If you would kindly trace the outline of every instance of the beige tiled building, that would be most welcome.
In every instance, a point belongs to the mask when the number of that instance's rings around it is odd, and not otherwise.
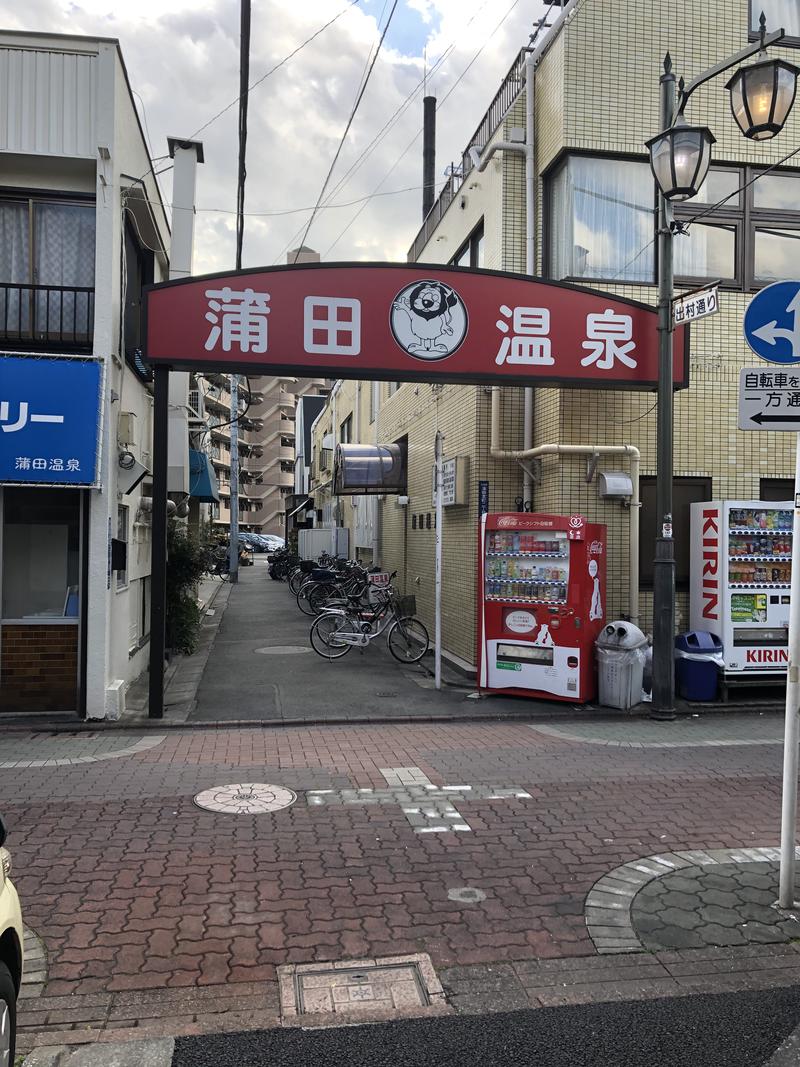
[[[643,142],[659,131],[659,82],[664,54],[670,51],[677,75],[688,79],[747,45],[763,7],[770,30],[782,24],[789,34],[787,47],[770,50],[791,62],[800,60],[800,2],[727,0],[705,5],[679,0],[568,0],[545,37],[536,44],[534,85],[536,274],[655,304],[655,192]],[[793,472],[792,435],[736,430],[739,368],[758,362],[742,340],[742,317],[753,292],[772,281],[797,277],[797,239],[800,234],[800,170],[791,169],[799,157],[758,178],[800,144],[800,110],[796,107],[780,137],[762,143],[744,139],[732,118],[723,75],[696,91],[687,110],[688,121],[709,126],[716,137],[709,178],[699,196],[676,209],[676,217],[685,221],[734,194],[675,240],[676,290],[694,288],[707,280],[722,280],[721,312],[691,328],[690,387],[675,396],[675,530],[678,571],[677,627],[688,627],[688,502],[712,497],[785,499]],[[408,442],[408,505],[402,508],[388,495],[376,506],[329,500],[329,487],[317,489],[315,501],[327,520],[351,527],[351,542],[365,557],[364,511],[376,509],[370,536],[387,568],[399,569],[406,592],[415,592],[421,617],[432,621],[434,537],[431,494],[434,433],[438,427],[445,433],[445,455],[468,457],[469,504],[446,509],[443,524],[444,559],[443,638],[446,654],[467,669],[475,665],[475,584],[479,480],[489,481],[490,511],[513,510],[524,489],[520,465],[490,457],[490,390],[484,386],[342,383],[315,426],[314,475],[319,486],[330,480],[330,450],[320,450],[324,435],[368,442]],[[450,180],[411,245],[408,260],[525,272],[525,155],[500,150],[481,173],[474,167],[467,149],[514,138],[513,128],[525,127],[524,56],[521,52],[463,154],[462,173]],[[640,623],[650,627],[654,525],[656,412],[654,393],[593,389],[535,389],[533,444],[632,445],[641,450]],[[628,608],[630,514],[624,503],[599,499],[596,476],[587,482],[586,458],[552,456],[535,465],[534,511],[577,512],[609,526],[609,615],[620,617]],[[523,390],[504,387],[501,399],[501,448],[523,448]],[[600,456],[599,471],[629,470],[625,460]]]

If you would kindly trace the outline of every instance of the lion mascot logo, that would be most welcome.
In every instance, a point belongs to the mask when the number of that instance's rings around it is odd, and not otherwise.
[[[392,304],[391,323],[393,335],[403,349],[419,359],[434,360],[445,358],[458,348],[467,333],[467,314],[462,300],[452,288],[438,281],[424,280],[408,286],[399,293]]]

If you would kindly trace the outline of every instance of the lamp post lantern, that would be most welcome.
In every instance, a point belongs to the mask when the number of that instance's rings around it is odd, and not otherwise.
[[[745,136],[755,140],[769,139],[779,133],[795,100],[798,68],[782,60],[766,59],[766,49],[785,37],[783,29],[766,34],[766,19],[761,15],[759,41],[709,68],[685,85],[682,78],[677,87],[669,53],[665,58],[660,83],[660,110],[661,132],[646,142],[658,195],[658,285],[659,375],[657,399],[657,507],[653,589],[653,662],[652,719],[674,720],[675,554],[673,536],[673,354],[672,350],[673,242],[676,227],[672,215],[672,204],[696,196],[708,173],[715,138],[707,127],[688,125],[683,114],[690,97],[699,86],[755,55],[758,61],[737,71],[727,84],[734,118]]]

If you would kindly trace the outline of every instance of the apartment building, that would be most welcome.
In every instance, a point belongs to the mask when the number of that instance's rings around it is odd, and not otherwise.
[[[656,304],[656,202],[645,142],[659,132],[659,81],[665,52],[687,80],[755,40],[762,8],[769,28],[785,27],[787,45],[770,51],[793,63],[800,59],[800,4],[781,0],[721,0],[713,5],[677,0],[569,0],[553,10],[554,25],[534,49],[534,82],[525,86],[525,53],[520,51],[466,146],[460,162],[411,242],[409,262],[446,264],[525,272],[527,232],[524,153],[503,147],[520,141],[526,125],[526,93],[533,94],[535,181],[531,224],[536,275]],[[382,565],[399,570],[405,591],[414,592],[424,621],[432,621],[434,537],[431,490],[434,434],[442,429],[446,457],[463,457],[469,469],[468,503],[444,509],[443,640],[446,656],[469,671],[475,668],[476,568],[479,483],[488,483],[489,511],[515,511],[524,497],[536,511],[584,515],[609,527],[608,614],[617,618],[629,610],[631,512],[625,501],[600,498],[597,473],[630,470],[625,461],[601,456],[589,469],[585,458],[549,454],[529,466],[530,484],[520,464],[499,457],[503,451],[534,445],[633,445],[641,451],[641,508],[638,618],[645,629],[651,625],[655,527],[656,413],[653,393],[603,389],[598,371],[597,389],[535,388],[527,438],[523,389],[502,388],[493,421],[491,390],[482,386],[343,383],[315,426],[316,505],[330,492],[327,455],[348,427],[359,427],[353,440],[404,444],[407,454],[407,505],[388,495],[373,506]],[[677,627],[688,627],[689,503],[718,497],[784,499],[792,494],[793,442],[787,434],[738,432],[735,424],[739,369],[755,362],[742,341],[742,317],[753,292],[772,281],[797,277],[796,241],[800,228],[800,170],[784,159],[799,142],[800,112],[796,107],[780,137],[763,142],[744,140],[733,119],[723,77],[704,85],[693,95],[686,118],[711,128],[716,138],[709,177],[697,197],[676,206],[676,219],[687,222],[702,211],[707,213],[675,241],[677,292],[715,279],[721,281],[720,313],[691,327],[690,388],[675,394],[674,521],[677,561]],[[329,519],[355,528],[356,510],[347,498],[329,499]],[[486,167],[477,168],[492,148],[497,150]]]
[[[151,542],[149,484],[152,406],[149,375],[140,358],[142,285],[167,278],[168,223],[117,40],[2,31],[0,41],[0,217],[0,499],[0,713],[39,711],[76,713],[93,719],[119,715],[128,684],[146,668],[148,659]]]

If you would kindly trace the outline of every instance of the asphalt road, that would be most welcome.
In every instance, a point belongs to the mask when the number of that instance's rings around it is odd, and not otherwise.
[[[493,1067],[697,1067],[714,1064],[723,1067],[762,1067],[800,1021],[800,988],[783,989],[534,1010],[509,1013],[401,1021],[385,1024],[313,1030],[290,1029],[178,1039],[171,1067],[354,1067],[471,1067],[478,1064]]]

